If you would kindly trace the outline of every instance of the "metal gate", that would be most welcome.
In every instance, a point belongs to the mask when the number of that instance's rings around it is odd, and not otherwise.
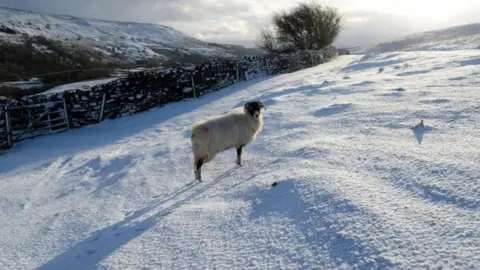
[[[28,139],[32,139],[36,137],[61,132],[70,128],[67,110],[65,101],[54,101],[44,103],[7,108],[5,115],[7,134],[9,147],[12,147],[16,143]]]

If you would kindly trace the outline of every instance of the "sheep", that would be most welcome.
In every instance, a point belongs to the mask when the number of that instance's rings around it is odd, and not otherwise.
[[[248,144],[254,141],[263,127],[263,120],[261,112],[262,108],[266,110],[263,102],[258,101],[246,102],[243,109],[238,109],[230,113],[215,116],[208,119],[197,122],[192,126],[191,133],[191,145],[194,158],[194,167],[195,179],[202,183],[201,170],[203,165],[213,160],[216,154],[235,147],[237,154],[237,165],[242,167],[241,157],[243,147]]]

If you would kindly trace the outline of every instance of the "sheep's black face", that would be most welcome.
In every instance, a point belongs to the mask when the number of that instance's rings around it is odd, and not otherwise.
[[[249,102],[245,104],[244,108],[246,112],[256,119],[258,119],[261,113],[261,108],[265,109],[264,105],[262,102],[258,101],[252,101],[254,102]]]

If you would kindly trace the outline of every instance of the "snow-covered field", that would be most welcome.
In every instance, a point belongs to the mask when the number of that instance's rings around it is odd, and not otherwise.
[[[352,52],[358,54],[373,54],[398,51],[446,51],[469,50],[480,50],[480,23],[473,24],[461,25],[438,30],[424,32],[404,37],[387,42],[353,49]]]
[[[41,82],[37,82],[21,81],[12,81],[10,82],[6,82],[0,83],[0,87],[1,86],[13,87],[23,89],[40,88],[44,86],[45,85]]]
[[[373,56],[343,56],[329,63],[299,72],[245,82],[195,100],[173,104],[137,115],[22,143],[0,158],[0,269],[335,269],[476,269],[480,263],[480,135],[480,51],[390,53]],[[257,141],[246,147],[243,154],[244,167],[235,167],[235,149],[224,152],[203,168],[204,183],[192,182],[194,178],[189,139],[189,128],[196,120],[241,106],[248,100],[263,100],[268,109],[264,112],[265,126]],[[414,130],[409,128],[423,119],[425,127]]]

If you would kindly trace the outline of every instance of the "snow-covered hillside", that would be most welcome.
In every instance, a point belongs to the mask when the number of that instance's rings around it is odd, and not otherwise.
[[[49,39],[62,40],[65,44],[92,48],[106,56],[112,55],[114,53],[125,56],[133,60],[142,60],[154,58],[167,58],[172,54],[199,54],[205,56],[234,56],[235,52],[231,50],[229,46],[215,46],[188,36],[183,33],[169,27],[156,24],[121,22],[106,21],[81,18],[71,16],[37,13],[1,7],[0,9],[0,40],[21,41],[23,33],[32,36],[41,36]],[[8,33],[12,29],[16,34]]]
[[[332,269],[475,269],[480,263],[480,153],[480,90],[480,51],[456,51],[452,52],[409,52],[381,54],[376,56],[342,56],[332,62],[299,72],[245,82],[195,100],[173,104],[137,115],[21,143],[0,159],[0,269]],[[244,167],[235,167],[235,149],[224,152],[203,168],[204,183],[194,182],[189,129],[194,121],[239,107],[249,100],[262,100],[268,108],[264,113],[265,126],[257,141],[246,147],[243,154]],[[422,119],[426,126],[411,130]]]
[[[398,51],[442,51],[465,50],[476,50],[480,49],[480,23],[476,24],[471,24],[452,27],[440,30],[430,31],[408,36],[372,46],[353,49],[355,53],[380,53]]]

